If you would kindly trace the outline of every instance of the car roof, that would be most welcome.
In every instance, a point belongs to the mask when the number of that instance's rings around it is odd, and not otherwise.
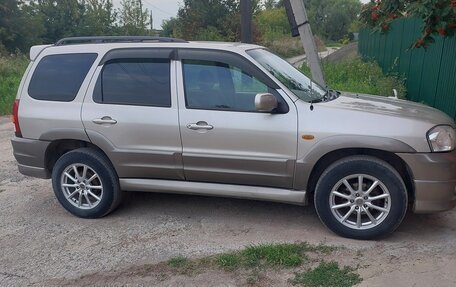
[[[113,49],[126,48],[189,48],[200,49],[225,50],[239,53],[244,51],[263,47],[259,45],[235,42],[198,41],[166,42],[146,42],[115,42],[93,43],[79,43],[60,45],[45,45],[33,46],[30,50],[30,59],[35,60],[39,54],[45,50],[44,54],[48,55],[64,53],[79,53],[83,52],[88,53],[96,53],[103,54]]]

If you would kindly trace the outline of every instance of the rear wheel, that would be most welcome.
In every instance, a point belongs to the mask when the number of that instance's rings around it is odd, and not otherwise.
[[[407,204],[407,192],[401,177],[393,167],[386,163],[373,157],[363,156],[354,156],[337,161],[325,170],[318,181],[315,192],[315,204],[318,215],[324,224],[333,231],[341,236],[358,239],[371,239],[387,235],[397,228],[405,215]]]
[[[64,154],[56,163],[53,169],[52,180],[54,192],[57,198],[63,207],[75,216],[86,218],[96,218],[105,216],[116,208],[120,202],[120,197],[121,193],[116,173],[110,162],[105,155],[93,149],[87,148],[81,148]]]

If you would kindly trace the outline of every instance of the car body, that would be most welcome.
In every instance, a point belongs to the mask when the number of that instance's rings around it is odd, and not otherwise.
[[[79,217],[100,217],[114,209],[120,198],[119,190],[174,192],[255,199],[305,205],[313,199],[324,223],[337,233],[348,237],[366,239],[378,237],[394,230],[401,221],[408,205],[415,213],[430,213],[452,209],[456,204],[456,179],[455,122],[444,113],[421,104],[386,97],[332,92],[318,86],[281,59],[260,46],[240,43],[189,42],[166,38],[128,37],[67,38],[53,45],[31,47],[30,63],[18,90],[14,113],[16,134],[12,142],[20,173],[41,178],[53,178],[54,191],[64,207]],[[99,187],[89,184],[87,171],[97,180]],[[102,196],[109,195],[109,202],[101,209]],[[375,192],[375,200],[368,196],[369,185]],[[345,170],[353,171],[342,176]],[[96,194],[96,188],[104,191]]]

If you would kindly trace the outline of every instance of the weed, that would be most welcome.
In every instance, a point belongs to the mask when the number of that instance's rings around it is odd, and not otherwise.
[[[9,57],[0,57],[0,115],[5,115],[10,114],[12,109],[12,105],[16,96],[17,90],[21,80],[23,74],[28,64],[28,59],[23,56],[16,56],[12,57],[8,56]]]
[[[354,269],[349,267],[345,266],[341,269],[337,262],[326,262],[322,261],[316,268],[304,272],[296,273],[294,278],[290,280],[292,284],[298,285],[302,285],[310,287],[350,287],[356,285],[362,281],[361,277],[356,273],[354,273]]]
[[[188,261],[186,257],[181,256],[177,256],[172,258],[167,262],[170,267],[175,268],[181,268],[185,267],[188,263]]]
[[[227,270],[235,270],[242,267],[245,268],[273,267],[294,267],[302,265],[307,259],[306,252],[314,252],[329,253],[335,250],[337,247],[328,246],[324,245],[312,246],[306,243],[295,243],[293,244],[269,244],[251,245],[240,251],[220,254],[216,258],[216,264],[220,267]]]
[[[399,98],[405,98],[406,90],[403,79],[396,75],[392,74],[388,75],[384,75],[379,65],[373,61],[364,61],[357,57],[358,58],[342,60],[336,63],[325,61],[323,63],[323,70],[326,82],[329,87],[336,90],[358,93],[370,94],[384,96],[392,96],[393,94],[392,90],[397,89]],[[300,70],[305,74],[310,76],[310,69],[305,63]]]
[[[322,253],[327,254],[331,253],[340,248],[341,247],[326,245],[322,243],[320,243],[320,244],[312,248],[316,251]]]
[[[217,258],[217,265],[221,267],[228,270],[234,270],[240,267],[241,265],[241,257],[239,254],[235,253],[226,253],[219,255]]]
[[[248,266],[253,266],[263,265],[270,266],[277,266],[292,267],[301,265],[306,258],[306,256],[304,253],[307,249],[307,245],[299,244],[267,244],[263,245],[250,246],[248,247],[242,252],[242,254]]]

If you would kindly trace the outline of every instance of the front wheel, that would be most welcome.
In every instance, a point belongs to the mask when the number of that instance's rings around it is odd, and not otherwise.
[[[334,232],[342,236],[357,239],[372,239],[387,235],[396,229],[401,222],[405,214],[407,206],[407,192],[402,179],[396,170],[387,163],[373,157],[365,156],[353,156],[339,160],[327,168],[321,176],[317,184],[314,197],[316,210],[322,222]]]

